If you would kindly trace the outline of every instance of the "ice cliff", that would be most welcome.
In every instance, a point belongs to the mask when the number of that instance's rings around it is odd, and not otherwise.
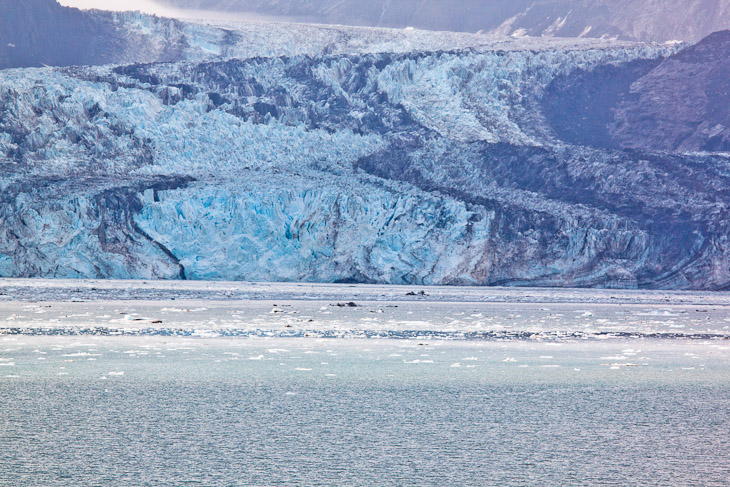
[[[0,78],[0,276],[163,278],[389,283],[577,286],[718,289],[730,284],[727,214],[730,161],[725,153],[623,147],[616,137],[571,133],[571,117],[579,111],[560,112],[560,104],[591,100],[590,91],[617,77],[627,90],[684,54],[666,46],[609,42],[523,39],[497,42],[463,34],[256,24],[217,26],[179,23],[187,39],[175,62],[2,70]],[[595,112],[609,119],[615,112],[607,99],[629,111],[624,92],[596,98]],[[159,19],[129,15],[130,26],[158,25]],[[585,119],[587,129],[606,124]]]

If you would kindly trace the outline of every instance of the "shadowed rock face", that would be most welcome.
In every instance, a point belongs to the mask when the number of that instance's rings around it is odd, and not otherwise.
[[[108,18],[89,14],[76,9],[62,7],[53,0],[1,0],[0,5],[0,68],[6,68],[51,65],[69,65],[98,64],[115,61],[118,57],[117,53],[122,50],[122,40]]]
[[[188,8],[199,8],[232,12],[248,12],[293,18],[321,23],[391,27],[402,28],[409,26],[425,29],[470,32],[484,31],[502,35],[520,35],[574,37],[578,36],[599,37],[605,36],[644,41],[662,41],[674,40],[697,41],[712,32],[726,28],[730,23],[730,2],[726,0],[462,0],[457,2],[438,0],[375,0],[367,2],[355,0],[159,0],[164,4]]]
[[[664,60],[642,60],[618,66],[608,65],[558,78],[550,84],[542,101],[543,108],[552,128],[560,138],[571,143],[604,147],[681,151],[730,151],[730,73],[730,31],[720,31]]]
[[[611,127],[612,136],[623,146],[638,148],[642,147],[664,150],[697,151],[730,151],[730,38],[730,31],[725,30],[712,35],[666,60],[646,75],[636,81],[625,98],[618,106],[615,113],[615,122]]]
[[[547,88],[541,101],[543,111],[552,129],[560,139],[573,144],[607,148],[616,148],[621,145],[609,128],[615,124],[616,109],[629,95],[633,84],[662,63],[661,58],[651,60],[639,60],[618,65],[610,64],[596,67],[588,71],[580,71],[556,78]]]
[[[119,63],[166,61],[180,61],[185,59],[188,46],[186,33],[182,31],[183,24],[175,20],[146,16],[131,12],[121,13],[98,11],[85,11],[60,6],[55,0],[1,0],[0,5],[0,69],[25,67],[91,65]]]

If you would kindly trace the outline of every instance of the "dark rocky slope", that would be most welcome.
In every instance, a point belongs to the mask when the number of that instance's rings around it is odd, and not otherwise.
[[[730,151],[730,29],[715,34],[669,58],[633,84],[629,92],[615,110],[614,123],[610,128],[611,133],[620,145],[627,147],[685,151]]]
[[[604,66],[558,78],[549,86],[542,102],[547,119],[559,137],[567,142],[604,147],[661,150],[666,151],[730,151],[730,53],[730,31],[720,31],[664,60],[640,60],[629,64]]]
[[[61,66],[91,64],[99,64],[116,61],[124,48],[123,39],[116,30],[108,16],[94,15],[75,9],[62,7],[54,0],[1,0],[0,5],[0,68],[26,67],[48,65]]]
[[[104,64],[185,60],[189,54],[189,33],[185,31],[188,26],[180,21],[143,15],[133,12],[119,13],[95,10],[87,11],[60,6],[55,0],[0,0],[0,69],[49,66],[100,65]]]

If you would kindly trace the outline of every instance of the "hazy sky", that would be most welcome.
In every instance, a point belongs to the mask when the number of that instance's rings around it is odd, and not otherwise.
[[[154,0],[57,0],[61,5],[85,9],[97,9],[119,11],[131,11],[138,10],[145,13],[155,14],[161,16],[180,18],[228,19],[233,20],[267,20],[267,17],[250,14],[196,10],[177,9],[159,5]]]
[[[97,8],[98,9],[123,11],[126,10],[139,10],[148,13],[155,13],[159,15],[169,14],[173,13],[173,9],[162,7],[150,0],[59,0],[59,3],[66,6],[70,6],[85,9]]]

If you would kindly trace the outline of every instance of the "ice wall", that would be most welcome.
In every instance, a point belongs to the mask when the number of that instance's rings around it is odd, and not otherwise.
[[[404,52],[402,31],[307,27],[305,40],[292,45],[284,27],[278,44],[265,44],[275,30],[219,30],[197,24],[181,24],[186,33],[183,62],[0,71],[0,202],[0,276],[27,276],[386,282],[390,283],[717,288],[729,283],[723,198],[715,190],[729,182],[728,159],[720,154],[658,156],[654,154],[575,145],[563,141],[544,114],[542,99],[553,80],[600,67],[655,61],[677,48],[603,41],[526,40],[474,43],[476,38],[416,32]],[[155,20],[132,15],[124,21],[146,35],[158,36]],[[272,49],[269,57],[251,57],[251,52]],[[422,50],[423,45],[455,48]]]

